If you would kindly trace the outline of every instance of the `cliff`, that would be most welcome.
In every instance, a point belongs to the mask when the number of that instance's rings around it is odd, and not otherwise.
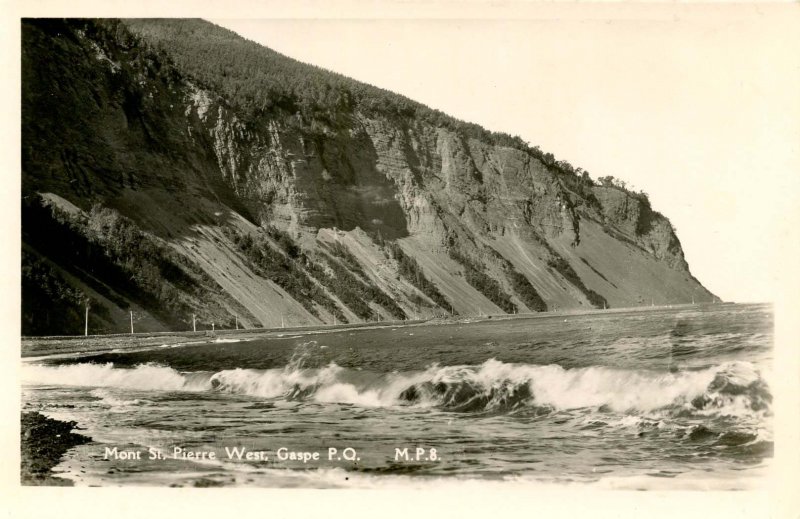
[[[194,313],[202,328],[251,327],[425,317],[453,313],[469,315],[711,301],[714,297],[691,276],[670,222],[651,208],[646,197],[610,183],[599,183],[514,138],[460,122],[401,97],[292,60],[203,21],[23,20],[22,64],[23,334],[81,333],[86,300],[91,306],[90,332],[125,332],[133,311],[137,331],[190,329]]]

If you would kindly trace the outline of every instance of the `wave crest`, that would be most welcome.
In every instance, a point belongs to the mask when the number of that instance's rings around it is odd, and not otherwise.
[[[129,369],[116,368],[111,364],[79,364],[56,366],[27,365],[23,370],[23,383],[97,387],[115,387],[147,391],[216,391],[262,398],[344,403],[376,407],[411,405],[440,408],[457,412],[506,412],[523,409],[541,412],[587,408],[608,412],[640,414],[657,410],[704,415],[740,415],[770,412],[772,398],[768,385],[752,364],[745,362],[732,362],[697,371],[667,372],[619,369],[597,366],[568,369],[555,365],[510,364],[491,359],[479,365],[442,366],[434,365],[424,371],[401,373],[373,373],[343,368],[333,363],[318,369],[302,368],[302,364],[293,362],[282,369],[258,370],[240,368],[215,372],[180,373],[171,368],[148,364]]]

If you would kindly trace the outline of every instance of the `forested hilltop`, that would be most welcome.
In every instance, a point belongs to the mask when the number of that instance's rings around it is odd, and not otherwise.
[[[22,21],[23,293],[23,334],[79,333],[87,300],[92,310],[94,332],[124,331],[133,310],[139,331],[188,328],[193,313],[203,326],[267,326],[494,313],[710,300],[712,296],[690,274],[671,224],[651,207],[648,198],[609,176],[594,182],[588,173],[515,137],[455,119],[404,97],[292,59],[202,20],[38,20]]]
[[[232,105],[241,116],[250,121],[266,116],[301,114],[302,118],[335,124],[338,117],[352,115],[357,111],[365,115],[420,120],[435,126],[450,129],[465,137],[479,139],[489,144],[507,146],[523,150],[530,149],[522,139],[507,134],[490,132],[478,125],[461,121],[405,97],[287,57],[242,37],[227,29],[199,20],[154,19],[150,20],[126,20],[122,22],[138,37],[130,43],[145,42],[163,56],[169,56],[179,68],[200,84],[218,93]],[[119,22],[111,21],[109,30],[119,30]]]
[[[588,173],[526,142],[518,136],[489,131],[478,124],[462,121],[403,96],[291,58],[244,38],[225,28],[200,20],[150,19],[131,19],[118,22],[111,19],[109,30],[118,31],[118,24],[123,23],[136,35],[131,44],[144,46],[160,56],[172,60],[195,81],[217,92],[232,104],[239,114],[252,121],[264,116],[285,115],[299,115],[306,119],[335,124],[338,116],[352,115],[357,111],[367,115],[421,121],[456,132],[464,138],[477,139],[488,144],[509,147],[528,152],[559,172],[576,174],[588,181]],[[599,179],[605,185],[613,185],[624,190],[625,184],[610,177]],[[643,193],[630,192],[645,197]]]

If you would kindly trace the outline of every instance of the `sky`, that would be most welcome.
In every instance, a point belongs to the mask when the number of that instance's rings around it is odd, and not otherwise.
[[[797,199],[800,132],[800,71],[796,51],[798,47],[797,20],[780,9],[749,7],[708,9],[684,7],[627,11],[598,9],[556,16],[548,11],[527,10],[524,19],[460,18],[455,10],[432,19],[213,19],[209,20],[293,58],[311,63],[404,95],[459,118],[515,135],[598,177],[610,174],[649,194],[654,208],[667,216],[676,229],[692,273],[715,294],[728,301],[772,301],[782,281],[778,255],[793,221],[799,224]]]

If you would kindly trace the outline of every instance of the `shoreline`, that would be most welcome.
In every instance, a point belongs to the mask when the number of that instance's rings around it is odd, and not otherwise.
[[[78,425],[73,421],[66,422],[46,417],[37,411],[21,413],[20,446],[21,457],[20,470],[20,481],[23,486],[74,486],[72,481],[58,476],[52,469],[61,462],[63,455],[73,447],[91,442],[91,438],[71,431]]]
[[[185,345],[248,341],[273,338],[282,338],[286,335],[308,336],[356,330],[403,327],[436,326],[467,324],[490,321],[519,320],[527,319],[536,320],[595,314],[612,314],[650,312],[676,308],[699,309],[711,306],[730,305],[739,303],[686,303],[682,304],[602,309],[578,309],[522,314],[504,314],[477,316],[459,316],[421,320],[367,322],[335,325],[318,325],[277,328],[235,329],[192,331],[173,331],[81,336],[48,336],[36,337],[30,336],[21,338],[21,357],[25,362],[45,358],[117,351],[145,350],[165,346],[181,346]],[[743,303],[748,304],[770,304],[766,303]]]
[[[161,357],[152,349],[121,362],[109,375],[105,358],[53,375],[57,369],[28,367],[38,375],[23,387],[23,410],[36,412],[22,414],[22,485],[147,486],[315,487],[343,480],[354,486],[361,475],[376,476],[362,481],[392,485],[394,475],[435,476],[453,482],[470,478],[481,483],[499,470],[496,445],[512,444],[516,464],[508,477],[557,481],[604,482],[606,489],[623,484],[656,490],[685,487],[675,476],[708,475],[697,485],[745,484],[745,475],[727,469],[734,460],[737,467],[768,463],[773,450],[770,383],[760,372],[770,353],[771,305],[718,305],[701,308],[643,309],[570,317],[565,315],[505,316],[468,324],[469,318],[437,327],[422,325],[357,332],[339,332],[296,340],[289,332],[282,341],[271,340],[181,348]],[[129,459],[145,460],[150,446],[170,453],[176,445],[192,452],[215,452],[221,460],[226,447],[245,446],[256,452],[304,449],[324,455],[324,447],[353,447],[366,456],[362,464],[324,466],[275,463],[277,454],[270,454],[271,465],[187,464],[182,461],[126,463]],[[425,447],[441,448],[441,467],[398,464],[395,442],[402,449],[411,437]],[[678,340],[696,347],[676,378],[666,374],[673,361],[669,341],[673,320],[690,323]],[[286,370],[244,365],[237,371],[238,359],[285,358],[288,352],[314,355]],[[295,372],[326,364],[328,353],[345,367],[324,372],[305,372],[299,384]],[[740,336],[733,342],[719,320],[754,324],[750,331],[733,329]],[[106,463],[102,455],[106,446],[134,453]],[[517,440],[532,420],[548,433]],[[95,437],[93,442],[75,447],[73,432]],[[743,370],[720,368],[732,359],[744,363]],[[610,452],[596,475],[594,464],[583,462],[604,456]],[[190,363],[172,368],[185,382],[164,370],[173,361]],[[486,356],[497,353],[498,363],[478,367]],[[687,449],[702,454],[701,466],[686,455]],[[428,392],[421,398],[408,391],[411,386]],[[321,343],[305,348],[300,344],[312,338]],[[658,412],[667,430],[650,418]],[[25,425],[26,417],[47,426]],[[73,430],[74,420],[90,430]],[[485,339],[497,334],[499,346]],[[653,451],[653,457],[628,454]],[[478,445],[471,453],[460,446]],[[565,412],[578,419],[563,421]]]

